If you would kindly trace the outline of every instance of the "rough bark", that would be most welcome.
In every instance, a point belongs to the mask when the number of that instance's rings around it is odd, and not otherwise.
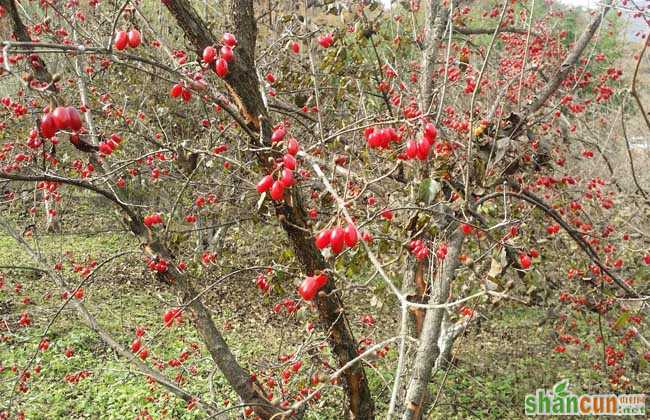
[[[427,387],[434,364],[439,355],[438,340],[440,336],[442,322],[446,309],[441,308],[427,310],[411,379],[406,396],[403,420],[413,420],[422,418],[426,404]],[[439,268],[440,272],[437,279],[433,284],[430,302],[434,304],[443,304],[447,302],[452,281],[455,277],[455,271],[459,265],[458,257],[462,246],[464,235],[460,229],[455,229],[448,246],[448,252],[443,265]]]
[[[427,112],[433,100],[433,95],[434,85],[432,76],[435,70],[435,65],[439,47],[439,43],[446,29],[449,15],[449,11],[446,6],[440,7],[440,0],[428,0],[426,8],[425,33],[425,41],[423,46],[422,59],[422,80],[420,90],[420,106],[423,113]]]
[[[435,362],[434,369],[446,369],[451,362],[452,358],[452,352],[453,346],[456,340],[467,328],[472,321],[476,319],[476,316],[471,318],[465,318],[456,323],[448,322],[447,320],[447,316],[445,313],[441,326],[441,330],[437,345],[439,350],[439,354]]]
[[[271,143],[271,125],[268,112],[260,92],[260,86],[255,67],[254,59],[257,30],[252,0],[234,0],[231,4],[231,13],[233,31],[239,43],[236,49],[236,55],[224,80],[231,97],[237,105],[248,126],[252,131],[260,133],[259,139],[253,139],[268,147]],[[327,270],[329,266],[315,246],[311,233],[307,228],[306,215],[302,205],[302,198],[295,188],[291,190],[284,202],[274,202],[276,215],[288,237],[295,255],[307,274],[322,270]],[[333,291],[337,288],[332,278],[316,301],[323,330],[329,333],[328,340],[339,366],[343,366],[357,356],[357,345],[347,321],[339,294]],[[342,383],[347,395],[348,417],[356,419],[369,419],[374,417],[374,406],[364,369],[361,364],[356,364],[342,373]],[[166,0],[165,4],[192,44],[198,56],[206,46],[217,44],[217,40],[186,0]],[[257,154],[258,162],[267,170],[271,169],[269,158],[274,156],[269,153],[261,152]]]

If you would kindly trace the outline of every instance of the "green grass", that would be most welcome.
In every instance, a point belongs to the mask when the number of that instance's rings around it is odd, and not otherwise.
[[[7,285],[0,293],[0,302],[13,302],[10,313],[1,315],[15,322],[22,311],[28,310],[34,323],[28,328],[16,329],[8,342],[0,346],[0,363],[6,368],[0,375],[0,394],[9,396],[16,377],[10,368],[14,366],[23,367],[36,354],[32,367],[41,366],[43,370],[27,383],[30,389],[26,395],[16,395],[17,407],[25,412],[28,418],[42,418],[45,412],[48,418],[88,417],[93,418],[134,418],[143,408],[156,418],[196,418],[199,411],[187,412],[185,403],[148,384],[146,380],[103,344],[97,335],[78,320],[76,312],[69,307],[64,310],[46,334],[52,345],[44,352],[36,351],[42,333],[47,323],[61,304],[58,289],[52,287],[47,277],[41,277],[30,271],[4,269]],[[165,291],[159,291],[155,297],[144,286],[142,273],[121,271],[127,265],[117,263],[97,275],[93,284],[86,287],[85,304],[102,326],[127,346],[134,337],[134,327],[141,324],[147,328],[148,336],[161,329],[161,317],[166,307],[158,298],[168,302],[175,302]],[[134,243],[129,237],[115,234],[90,237],[76,236],[48,236],[39,243],[30,239],[30,247],[48,250],[46,257],[51,261],[63,260],[63,251],[71,251],[76,260],[88,255],[100,262],[115,253],[133,248]],[[165,329],[150,343],[151,353],[162,362],[177,356],[192,343],[199,343],[194,330],[186,323],[171,330]],[[16,246],[12,238],[0,237],[0,265],[35,266],[28,254]],[[212,367],[206,358],[200,355],[189,360],[196,365],[199,377],[206,380]],[[84,370],[92,372],[91,376],[73,385],[65,381],[65,376]],[[22,298],[28,294],[33,301],[31,305],[22,305],[12,289],[15,282],[23,284]],[[215,391],[234,397],[221,377],[216,377]],[[199,381],[188,381],[188,389],[200,393],[206,391],[194,386]],[[169,367],[165,372],[173,378],[181,370]],[[66,348],[74,348],[74,356],[68,359],[63,353]],[[71,276],[70,270],[64,270],[76,284],[81,278]],[[42,297],[48,292],[53,294],[49,301]]]
[[[12,367],[24,368],[35,353],[36,357],[30,369],[39,364],[43,369],[28,382],[29,393],[16,393],[14,409],[22,409],[29,418],[134,418],[144,409],[155,418],[171,419],[202,418],[199,410],[187,411],[184,403],[157,386],[148,384],[146,379],[103,344],[92,331],[79,322],[73,308],[66,308],[47,333],[52,345],[45,353],[36,351],[43,330],[61,304],[59,291],[52,287],[48,279],[29,271],[2,269],[6,285],[0,292],[0,320],[7,320],[12,332],[0,329],[7,339],[0,343],[0,364],[5,368],[0,374],[0,404],[6,404],[16,379]],[[457,343],[456,360],[448,372],[438,372],[432,380],[430,389],[434,398],[442,388],[429,417],[457,419],[475,418],[496,419],[522,418],[524,396],[538,388],[549,388],[560,379],[568,378],[574,391],[608,391],[601,373],[590,366],[594,361],[574,347],[566,354],[553,353],[552,322],[537,326],[542,314],[540,308],[504,305],[489,314],[492,319],[472,328]],[[214,364],[188,321],[169,329],[162,327],[162,313],[176,302],[165,285],[156,282],[146,271],[140,253],[135,253],[114,261],[99,271],[92,284],[86,286],[85,304],[101,325],[127,347],[133,339],[135,326],[142,325],[147,329],[146,341],[152,355],[147,361],[165,363],[196,343],[199,349],[182,368],[164,367],[162,372],[173,379],[181,372],[185,378],[183,388],[222,407],[225,399],[237,404],[236,395],[217,371],[210,382]],[[316,319],[314,312],[303,310],[294,318],[270,314],[271,300],[262,299],[246,277],[227,283],[206,296],[205,301],[239,361],[247,368],[260,372],[277,362],[277,354],[296,350],[304,337],[304,323]],[[64,251],[71,251],[76,261],[91,257],[99,262],[119,252],[138,249],[138,243],[124,234],[97,236],[49,236],[41,240],[39,247],[46,250],[50,263],[64,259]],[[397,355],[394,346],[385,358],[374,362],[375,368],[366,370],[379,413],[384,413],[388,406]],[[354,295],[346,298],[357,338],[369,332],[353,321],[361,314],[374,313],[383,335],[396,332],[393,305],[387,302],[382,308],[373,308],[363,297]],[[339,419],[343,394],[339,388],[328,388],[320,402],[307,412],[307,419]],[[33,266],[33,261],[8,237],[0,235],[0,266],[14,265]],[[30,312],[34,323],[28,328],[17,328],[16,321],[24,309]],[[84,370],[92,372],[91,376],[74,384],[67,383],[64,376]],[[646,368],[635,379],[635,385],[648,388],[650,379]],[[310,371],[294,378],[293,389],[306,385]],[[73,285],[80,281],[79,275],[66,268],[64,272]],[[578,329],[593,329],[585,319],[578,318]],[[75,355],[69,359],[62,354],[67,347],[74,347]],[[24,286],[19,296],[13,291],[16,281]],[[34,302],[26,305],[20,302],[27,294]],[[211,281],[212,273],[205,273],[206,281]],[[228,413],[236,416],[237,409]],[[51,291],[52,298],[44,298]]]

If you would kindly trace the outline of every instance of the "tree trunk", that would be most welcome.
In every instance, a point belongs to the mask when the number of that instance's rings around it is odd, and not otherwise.
[[[426,396],[433,366],[439,354],[438,341],[440,337],[442,321],[445,314],[446,308],[428,309],[426,315],[414,366],[411,381],[408,387],[405,403],[406,408],[402,420],[414,420],[421,419],[426,410],[427,400]],[[434,304],[443,304],[447,302],[452,282],[455,276],[455,271],[459,264],[458,256],[462,247],[464,235],[460,229],[455,229],[448,247],[448,253],[443,264],[439,265],[437,278],[433,285],[430,302]]]
[[[231,4],[231,13],[233,32],[238,40],[237,57],[229,65],[229,71],[224,80],[232,99],[237,106],[249,129],[254,133],[259,133],[259,137],[250,139],[254,142],[260,142],[265,146],[271,146],[271,125],[268,115],[268,111],[261,95],[254,60],[257,29],[252,0],[233,0]],[[320,270],[327,270],[329,266],[316,247],[307,225],[301,197],[296,188],[289,192],[285,201],[274,203],[276,215],[288,237],[294,253],[308,275]],[[339,294],[333,291],[337,288],[332,278],[323,290],[325,295],[317,297],[316,302],[323,331],[328,332],[328,340],[339,366],[343,366],[357,356],[357,345],[347,321]],[[371,396],[365,372],[361,364],[357,363],[343,372],[342,376],[344,389],[347,395],[348,412],[347,416],[358,420],[374,418],[374,403]],[[186,0],[166,0],[164,3],[194,47],[199,57],[206,46],[218,44],[216,39],[196,12]],[[261,165],[270,172],[272,166],[269,162],[269,158],[277,157],[275,152],[257,152],[257,158]]]

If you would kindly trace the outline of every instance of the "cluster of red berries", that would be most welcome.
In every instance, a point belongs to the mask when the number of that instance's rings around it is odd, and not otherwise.
[[[272,174],[266,175],[257,183],[256,188],[259,193],[263,193],[268,191],[272,200],[278,201],[283,199],[285,190],[295,184],[294,170],[296,169],[297,161],[295,157],[300,148],[298,141],[294,138],[290,138],[287,142],[287,153],[283,156],[281,165],[282,167],[281,177],[276,180]],[[277,143],[283,140],[287,134],[286,129],[282,123],[274,129],[272,136],[272,142]]]
[[[321,250],[329,246],[334,254],[337,254],[343,251],[346,246],[352,248],[358,243],[358,231],[354,225],[349,225],[344,229],[339,226],[332,229],[326,229],[322,231],[316,236],[315,243],[317,247]]]
[[[367,327],[372,327],[375,325],[376,321],[374,317],[372,315],[368,314],[361,317],[361,323]]]
[[[144,328],[139,326],[135,330],[136,337],[131,344],[130,348],[132,352],[140,357],[143,361],[147,359],[149,352],[147,348],[142,346],[141,338],[144,336],[145,332]]]
[[[420,140],[409,140],[406,145],[405,153],[406,159],[413,159],[424,160],[428,159],[431,147],[434,145],[437,137],[437,131],[434,125],[428,122],[425,126],[423,136]]]
[[[26,327],[30,325],[31,323],[31,319],[28,312],[22,312],[19,319],[19,325]]]
[[[320,36],[319,36],[317,40],[320,46],[324,48],[329,48],[334,42],[333,33],[331,32],[324,35]]]
[[[255,281],[256,285],[261,291],[265,293],[269,291],[270,285],[266,277],[263,273],[260,273],[257,277]]]
[[[276,303],[272,309],[274,313],[279,314],[282,310],[282,308],[285,308],[289,314],[295,313],[299,308],[299,307],[298,303],[294,300],[290,298],[286,298],[280,303]]]
[[[72,384],[76,384],[80,382],[82,380],[92,375],[92,372],[87,370],[82,370],[73,374],[65,374],[64,379],[67,383]]]
[[[44,352],[48,349],[50,344],[48,339],[47,337],[43,337],[38,346],[38,349],[43,352]]]
[[[161,258],[156,260],[154,259],[149,259],[147,262],[147,266],[151,271],[155,271],[159,273],[164,273],[168,270],[169,266],[169,263],[165,260]]]
[[[369,127],[364,130],[364,134],[369,148],[374,148],[387,149],[392,142],[401,142],[401,137],[396,131],[393,127],[391,127],[376,129],[373,127]]]
[[[39,137],[39,132],[35,129],[31,129],[30,132],[29,137],[27,142],[27,146],[32,149],[36,149],[40,147],[42,145],[42,141]]]
[[[548,234],[552,235],[557,234],[560,230],[560,225],[558,224],[552,224],[554,225],[547,226],[546,230]]]
[[[462,306],[459,310],[459,313],[463,316],[470,318],[474,316],[475,312],[473,309],[466,306]]]
[[[430,252],[428,248],[422,240],[412,240],[409,244],[409,248],[411,252],[419,262],[425,259],[429,256]]]
[[[192,95],[191,91],[185,87],[184,82],[183,82],[173,85],[170,91],[170,96],[174,98],[181,97],[182,97],[183,101],[188,103],[192,96]]]
[[[74,291],[74,297],[78,300],[83,300],[84,296],[85,296],[85,292],[83,287],[80,287]],[[71,291],[65,290],[61,295],[62,300],[66,300],[72,295]],[[87,275],[83,276],[86,277]]]
[[[112,134],[109,140],[100,142],[99,146],[99,150],[102,155],[108,156],[112,154],[115,149],[117,149],[122,141],[122,138],[116,134]]]
[[[68,107],[56,107],[53,112],[46,113],[42,118],[40,122],[40,134],[45,138],[52,138],[58,130],[68,130],[79,131],[82,127],[81,117],[77,109],[70,106]]]
[[[188,360],[190,356],[190,352],[186,350],[183,350],[180,354],[178,358],[173,358],[168,361],[168,365],[172,367],[178,367]]]
[[[165,327],[170,328],[173,324],[175,320],[177,324],[182,324],[182,315],[183,311],[182,308],[173,308],[166,311],[163,315],[163,319]]]
[[[158,213],[154,214],[145,216],[143,222],[147,227],[151,227],[155,225],[164,223],[161,214]]]
[[[313,300],[320,289],[322,289],[328,282],[328,278],[325,274],[321,273],[320,274],[306,277],[302,282],[298,289],[299,293],[304,300],[309,301]]]
[[[222,39],[223,44],[219,52],[219,57],[217,60],[217,50],[212,46],[207,46],[204,50],[202,56],[203,62],[209,65],[214,64],[214,70],[217,75],[222,78],[228,74],[228,64],[234,57],[233,49],[237,44],[236,38],[231,33],[224,33]]]
[[[124,31],[118,31],[115,35],[115,40],[114,45],[117,50],[123,50],[128,47],[133,48],[137,48],[141,43],[141,33],[137,29],[133,29],[128,32]]]

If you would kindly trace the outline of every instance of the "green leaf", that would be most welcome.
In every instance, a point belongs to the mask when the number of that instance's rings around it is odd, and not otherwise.
[[[616,321],[612,329],[617,330],[623,327],[627,324],[631,314],[630,312],[624,312]]]
[[[437,196],[441,189],[441,185],[438,181],[428,178],[423,180],[419,187],[418,194],[418,201],[423,202],[427,205],[432,204]]]
[[[564,397],[569,395],[568,388],[568,380],[564,379],[554,385],[553,390],[554,395],[560,397]]]

